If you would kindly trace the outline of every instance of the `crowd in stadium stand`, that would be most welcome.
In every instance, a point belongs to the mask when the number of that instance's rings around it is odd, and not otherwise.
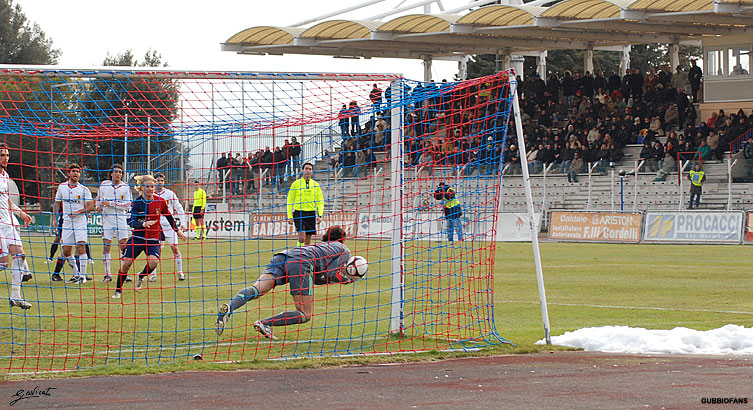
[[[216,168],[218,172],[218,181],[224,190],[225,195],[242,195],[252,193],[262,185],[267,186],[276,185],[286,178],[297,174],[301,167],[301,145],[295,136],[290,140],[285,139],[285,144],[281,147],[275,147],[273,152],[268,145],[265,150],[259,150],[255,153],[250,152],[244,157],[240,152],[233,157],[232,152],[222,153],[216,164]]]
[[[709,119],[698,122],[698,114],[693,103],[698,101],[701,92],[702,72],[693,61],[688,72],[679,65],[673,73],[668,66],[644,74],[638,69],[629,70],[621,77],[613,71],[608,77],[602,72],[582,75],[568,71],[561,76],[553,72],[546,80],[537,75],[519,81],[519,95],[529,170],[535,174],[547,167],[552,171],[568,175],[573,182],[577,181],[576,174],[585,172],[587,163],[595,164],[595,172],[601,172],[624,157],[623,150],[626,144],[644,144],[639,159],[645,160],[644,171],[659,171],[659,179],[675,169],[677,153],[699,153],[705,160],[722,158],[730,143],[753,126],[753,112],[747,114],[741,110],[735,113],[715,112]],[[503,153],[506,173],[520,172],[520,155],[513,125],[509,126],[507,144],[502,153],[502,128],[483,123],[480,128],[472,110],[464,109],[489,98],[482,86],[470,89],[467,98],[454,96],[439,101],[429,98],[426,106],[413,106],[405,113],[407,163],[430,171],[437,166],[461,166],[465,175],[498,171],[499,155]],[[383,115],[372,116],[364,125],[356,120],[363,114],[355,101],[341,107],[340,126],[344,140],[341,152],[331,157],[330,167],[342,167],[346,177],[365,175],[374,164],[374,152],[380,152],[389,141],[390,117]],[[381,94],[375,85],[369,96],[373,106],[382,106]]]
[[[688,72],[679,65],[673,73],[668,66],[644,74],[639,69],[627,70],[625,75],[597,73],[552,73],[546,80],[537,75],[518,80],[523,133],[526,139],[528,165],[530,173],[539,173],[546,167],[550,173],[566,174],[571,182],[577,182],[577,175],[587,172],[589,162],[597,174],[622,160],[626,144],[643,144],[639,159],[645,162],[642,171],[657,172],[659,180],[675,170],[678,153],[687,153],[688,160],[699,154],[704,160],[721,159],[732,141],[753,127],[753,112],[747,114],[742,110],[729,114],[722,110],[699,122],[694,104],[700,98],[703,74],[693,61]],[[460,89],[444,81],[438,84],[418,83],[401,91],[413,103],[404,108],[404,163],[430,175],[436,167],[449,167],[465,175],[498,173],[502,154],[504,173],[509,174],[521,173],[517,136],[511,118],[508,128],[501,123],[502,117],[494,115],[498,105],[490,103],[507,90],[501,83],[477,83]],[[391,118],[389,113],[392,91],[389,87],[383,91],[374,83],[363,110],[355,100],[341,105],[338,115],[338,126],[342,139],[340,149],[326,150],[323,156],[335,173],[346,178],[360,178],[378,170],[389,157]],[[216,163],[226,195],[249,194],[262,185],[275,185],[300,171],[301,145],[294,136],[281,147],[266,148],[248,156],[225,154]],[[506,130],[507,144],[502,148]],[[753,157],[752,147],[745,150]]]

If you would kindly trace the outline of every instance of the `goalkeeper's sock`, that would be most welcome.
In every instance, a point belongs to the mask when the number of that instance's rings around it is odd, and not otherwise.
[[[246,303],[259,297],[259,290],[253,285],[239,291],[237,295],[231,300],[230,305],[230,313],[241,307],[246,304]]]
[[[261,322],[266,325],[271,326],[286,326],[296,324],[300,324],[308,322],[310,319],[310,317],[303,314],[302,312],[296,310],[294,311],[289,311],[280,313],[272,317],[262,320]]]
[[[148,262],[139,274],[139,277],[142,278],[146,277],[148,275],[154,271],[156,270],[156,266],[152,269],[151,270]]]
[[[54,257],[54,256],[58,248],[59,244],[57,243],[53,243],[51,246],[50,250],[50,254],[49,259],[55,258]]]

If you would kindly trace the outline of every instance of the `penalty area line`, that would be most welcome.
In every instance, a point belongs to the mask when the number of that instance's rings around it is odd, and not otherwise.
[[[725,310],[703,309],[681,308],[652,307],[650,306],[630,306],[610,305],[588,304],[562,303],[558,303],[547,302],[548,305],[576,307],[592,307],[599,308],[622,309],[637,309],[646,310],[669,311],[696,312],[721,313],[732,314],[738,314],[753,315],[753,312]],[[541,302],[533,301],[525,301],[505,300],[500,303],[515,303],[538,304]]]

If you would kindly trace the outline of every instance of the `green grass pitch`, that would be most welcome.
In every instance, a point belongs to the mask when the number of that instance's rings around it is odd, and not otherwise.
[[[42,259],[48,245],[41,236],[32,236],[30,242],[24,237],[35,279],[24,286],[24,294],[35,306],[26,316],[19,310],[0,316],[0,366],[11,373],[51,369],[97,368],[117,373],[118,369],[158,367],[169,370],[194,368],[193,355],[200,353],[205,361],[243,362],[283,356],[350,355],[365,345],[367,351],[378,353],[388,350],[389,298],[389,242],[349,241],[350,249],[369,249],[370,269],[368,279],[353,285],[316,287],[315,321],[286,331],[282,342],[272,343],[257,338],[251,324],[257,319],[294,307],[286,290],[249,303],[246,311],[235,313],[230,329],[218,338],[213,329],[216,308],[253,280],[272,255],[270,250],[294,245],[292,241],[223,241],[191,242],[182,246],[188,280],[180,283],[174,275],[161,275],[159,280],[136,294],[131,283],[125,286],[122,302],[110,299],[115,284],[102,284],[101,245],[93,244],[95,282],[82,286],[48,281],[50,268]],[[625,245],[566,243],[541,243],[552,335],[589,326],[624,325],[660,329],[682,326],[705,330],[731,323],[749,326],[753,315],[749,267],[753,257],[746,246],[658,245]],[[497,345],[484,350],[493,353],[533,351],[546,348],[533,344],[544,335],[530,243],[498,243],[495,256],[494,309],[497,331],[517,346]],[[438,341],[420,335],[415,328],[399,347],[403,350],[431,350]],[[172,271],[172,251],[163,248],[164,271]],[[453,315],[460,307],[449,305],[438,315]],[[442,296],[432,297],[422,302],[442,304]],[[354,332],[349,323],[354,321],[365,324]],[[7,292],[10,280],[7,269],[4,274]],[[425,257],[437,258],[436,250]],[[141,258],[135,266],[144,266]]]

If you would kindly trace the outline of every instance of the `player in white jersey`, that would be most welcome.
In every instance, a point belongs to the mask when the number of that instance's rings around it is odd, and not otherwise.
[[[102,213],[103,238],[104,244],[103,255],[105,275],[103,281],[107,282],[112,280],[111,273],[111,249],[112,239],[116,236],[121,254],[130,235],[130,228],[127,222],[128,210],[130,209],[132,198],[130,186],[122,180],[123,174],[123,167],[119,164],[114,164],[110,174],[111,180],[103,181],[100,185],[96,202],[96,209]]]
[[[4,143],[0,145],[0,242],[4,251],[11,255],[12,259],[11,266],[11,279],[12,277],[10,304],[11,307],[19,307],[23,309],[28,309],[32,307],[31,303],[26,302],[21,295],[21,285],[24,274],[25,255],[19,233],[16,227],[17,222],[12,215],[14,214],[21,218],[27,226],[31,221],[31,217],[27,214],[11,201],[9,193],[9,183],[10,178],[7,172],[7,166],[9,158],[9,149]]]
[[[175,219],[181,221],[180,228],[184,230],[186,226],[185,219],[185,211],[180,202],[176,194],[171,190],[164,187],[165,177],[161,172],[156,175],[157,187],[155,194],[167,202],[168,208]],[[165,216],[160,217],[162,229],[165,239],[171,247],[174,256],[175,268],[179,280],[185,280],[185,276],[183,272],[183,267],[182,256],[178,247],[178,237],[176,232],[170,225]],[[152,273],[149,279],[150,283],[156,281],[156,273]]]
[[[77,164],[70,164],[68,172],[68,181],[59,185],[55,197],[57,210],[61,202],[63,213],[62,247],[63,258],[67,261],[74,274],[69,281],[82,284],[91,279],[86,277],[86,272],[88,264],[88,259],[85,246],[88,241],[87,228],[87,212],[93,211],[95,207],[90,190],[79,182],[81,175],[81,167]],[[72,250],[74,245],[79,256],[80,271],[72,254]]]

